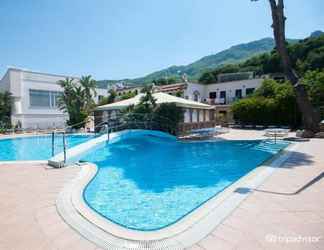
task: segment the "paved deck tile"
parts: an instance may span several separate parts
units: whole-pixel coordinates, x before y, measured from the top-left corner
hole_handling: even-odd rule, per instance
[[[242,250],[260,250],[294,249],[320,250],[324,249],[324,140],[315,139],[308,142],[302,143],[283,166],[275,171],[261,186],[254,190],[250,190],[251,194],[241,203],[239,207],[205,238],[187,250],[222,250],[231,249]],[[43,164],[18,164],[0,165],[0,249],[11,250],[62,250],[66,249],[85,250],[100,250],[97,246],[85,239],[62,220],[56,210],[55,201],[58,194],[66,182],[73,178],[79,171],[79,167],[59,169],[52,169]],[[224,136],[225,139],[263,138],[260,131],[252,131],[244,132],[236,130]],[[307,242],[288,242],[300,237],[309,237],[319,237],[319,241]]]

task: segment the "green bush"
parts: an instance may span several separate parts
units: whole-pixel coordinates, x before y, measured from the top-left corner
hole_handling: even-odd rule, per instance
[[[163,103],[159,105],[156,104],[156,101],[149,89],[137,105],[128,107],[127,109],[123,111],[124,118],[127,124],[129,125],[128,128],[149,128],[158,130],[166,132],[175,135],[178,131],[178,127],[179,123],[183,121],[184,116],[184,112],[182,108],[178,107],[173,103]]]
[[[315,70],[313,71],[307,71],[302,80],[302,81],[305,85],[309,95],[309,97],[311,101],[315,108],[317,108],[320,113],[321,117],[321,119],[324,119],[324,70],[320,71],[321,70]]]
[[[316,71],[307,71],[302,81],[305,85],[312,103],[315,107],[317,107],[324,106],[324,70],[320,71],[318,70],[314,70]]]
[[[253,97],[248,98],[235,102],[232,106],[232,111],[234,115],[234,119],[244,124],[249,124],[268,125],[272,123],[274,115],[276,108],[276,104],[273,98],[257,97]]]
[[[254,94],[247,98],[239,100],[232,105],[232,110],[235,120],[243,124],[262,125],[285,125],[293,127],[300,125],[301,120],[301,116],[297,106],[294,90],[291,84],[287,82],[279,83],[273,80],[265,80],[260,88],[256,90]]]
[[[12,105],[12,97],[10,93],[8,92],[0,92],[0,128],[6,129],[11,127],[11,118],[10,120]]]
[[[161,103],[154,111],[154,121],[156,125],[157,125],[159,130],[167,132],[171,134],[177,134],[178,130],[178,127],[179,123],[183,121],[184,117],[184,112],[182,108],[176,106],[176,104],[172,103]]]

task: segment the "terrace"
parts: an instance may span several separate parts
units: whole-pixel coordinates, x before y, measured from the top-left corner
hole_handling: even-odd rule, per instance
[[[285,157],[277,168],[272,169],[271,173],[263,183],[253,188],[247,188],[242,181],[227,190],[225,197],[235,197],[241,200],[235,208],[226,207],[233,212],[227,212],[224,217],[219,213],[212,222],[222,218],[215,227],[208,227],[201,231],[202,233],[190,238],[183,238],[181,242],[186,249],[246,249],[323,249],[323,239],[324,235],[323,226],[324,221],[323,196],[323,172],[324,160],[322,152],[323,140],[317,139],[312,139],[307,142],[301,142]],[[0,207],[3,218],[0,223],[3,233],[0,242],[0,248],[5,249],[69,249],[73,248],[77,249],[136,249],[142,247],[143,241],[126,241],[131,235],[125,236],[123,248],[118,245],[118,241],[112,241],[110,236],[95,242],[93,237],[85,237],[84,231],[78,231],[74,224],[67,224],[58,212],[57,198],[64,187],[73,179],[77,178],[83,167],[77,166],[55,169],[49,167],[43,163],[14,163],[0,164],[0,195],[2,200],[6,200],[6,205]],[[231,129],[229,133],[219,136],[227,140],[245,140],[264,139],[263,131]],[[110,242],[105,248],[101,242]],[[157,249],[152,245],[146,249]],[[254,178],[250,174],[247,179]]]

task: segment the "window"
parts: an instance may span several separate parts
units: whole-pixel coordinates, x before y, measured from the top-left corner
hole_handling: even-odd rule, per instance
[[[220,99],[222,99],[222,103],[225,104],[226,102],[226,91],[220,91]]]
[[[253,93],[255,89],[256,88],[246,88],[246,95],[249,95]]]
[[[105,96],[99,95],[98,96],[98,101],[100,102],[104,97]]]
[[[49,92],[47,91],[34,90],[30,90],[30,106],[37,107],[50,107],[50,101]]]
[[[194,91],[193,96],[194,94],[194,101],[198,102],[199,101],[200,93],[198,91]]]
[[[216,92],[210,92],[209,94],[209,98],[212,99],[216,99],[217,95]]]
[[[52,91],[54,92],[48,92],[50,93],[51,105],[52,108],[56,108],[58,107],[59,99],[59,98],[62,94],[62,92],[58,92],[54,91],[56,92]]]
[[[33,107],[55,108],[57,108],[58,104],[58,98],[60,97],[61,93],[61,92],[54,91],[34,90],[30,90],[30,106]]]
[[[239,99],[243,98],[242,97],[242,89],[236,89],[235,92],[235,97]]]

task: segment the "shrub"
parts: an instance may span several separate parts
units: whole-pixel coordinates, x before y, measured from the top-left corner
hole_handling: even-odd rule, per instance
[[[302,81],[306,86],[308,93],[312,103],[315,107],[323,106],[324,104],[324,70],[322,71],[317,70],[313,71],[307,71]]]
[[[178,131],[178,127],[179,123],[183,121],[184,117],[184,112],[182,108],[176,106],[176,104],[172,103],[161,103],[154,111],[154,121],[158,126],[157,128],[162,131],[163,131],[176,135]]]
[[[173,103],[164,103],[157,105],[155,100],[151,92],[147,91],[138,104],[134,106],[131,106],[127,109],[123,111],[124,115],[124,118],[128,125],[128,128],[146,128],[147,124],[150,124],[149,127],[155,129],[163,131],[172,134],[177,134],[178,128],[179,123],[183,121],[184,113],[183,109],[177,106]]]
[[[6,91],[7,92],[0,92],[0,127],[5,128],[10,128],[11,126],[11,120],[10,120],[12,105],[12,97],[10,93]]]
[[[276,104],[273,98],[257,97],[254,96],[249,98],[243,99],[236,102],[232,105],[232,110],[234,117],[234,119],[244,124],[252,124],[267,125],[271,124],[274,118],[274,114],[276,109]]]
[[[264,125],[287,125],[293,127],[300,125],[301,119],[300,113],[297,106],[294,90],[291,84],[287,82],[279,83],[273,80],[265,80],[259,89],[257,89],[253,95],[247,98],[239,100],[232,105],[232,110],[235,120],[243,124]]]

